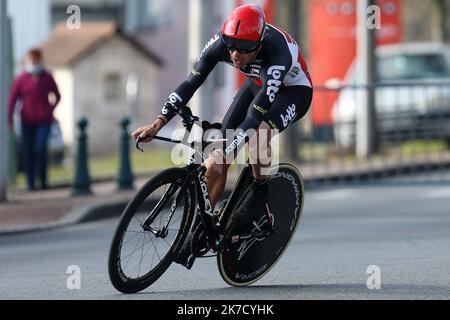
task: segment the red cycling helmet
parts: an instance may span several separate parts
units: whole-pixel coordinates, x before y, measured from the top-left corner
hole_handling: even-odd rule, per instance
[[[259,6],[253,5],[244,5],[235,9],[226,20],[222,30],[222,38],[228,49],[231,51],[237,50],[238,52],[245,53],[251,52],[257,50],[260,45],[263,38],[266,25],[266,19],[263,11]]]

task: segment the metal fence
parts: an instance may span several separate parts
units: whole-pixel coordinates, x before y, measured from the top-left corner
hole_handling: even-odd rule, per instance
[[[409,183],[425,182],[430,183],[450,183],[450,80],[446,82],[434,82],[383,84],[372,86],[344,86],[333,88],[321,86],[315,87],[313,106],[307,116],[296,124],[295,142],[298,159],[298,166],[308,183],[321,185],[328,184],[375,181]],[[355,147],[358,137],[356,133],[358,108],[361,94],[372,89],[375,97],[375,106],[376,112],[373,118],[376,130],[374,134],[377,147],[375,152],[366,159],[358,158],[355,153]],[[285,160],[287,155],[282,147],[293,143],[288,134],[280,134],[281,160]],[[171,145],[163,144],[160,150],[165,150],[170,161]],[[147,160],[141,161],[148,167]]]
[[[450,81],[444,82],[396,83],[367,86],[316,87],[313,105],[309,115],[311,121],[302,121],[298,124],[301,138],[299,153],[301,168],[305,176],[319,183],[328,183],[377,180],[403,182],[450,182]],[[365,90],[372,90],[375,98],[375,111],[373,115],[375,152],[366,159],[357,158],[355,148],[358,137],[356,128],[360,96]]]

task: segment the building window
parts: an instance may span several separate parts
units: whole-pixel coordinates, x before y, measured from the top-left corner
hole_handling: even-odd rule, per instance
[[[158,0],[134,0],[134,1],[125,1],[125,27],[128,32],[136,32],[149,29],[156,29],[168,24],[172,21],[173,1],[169,0],[162,1]]]
[[[112,102],[119,101],[121,98],[122,89],[121,86],[121,79],[120,74],[115,72],[113,72],[105,74],[103,82],[104,82],[104,97],[107,102]]]
[[[150,27],[154,27],[156,28],[166,24],[170,23],[171,19],[172,5],[172,1],[170,0],[163,1],[157,0],[147,0],[147,22]]]

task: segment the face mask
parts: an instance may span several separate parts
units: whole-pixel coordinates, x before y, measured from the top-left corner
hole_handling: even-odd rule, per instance
[[[43,71],[43,67],[42,66],[38,64],[39,65],[31,64],[26,64],[25,67],[26,72],[33,75],[37,75],[41,73]]]

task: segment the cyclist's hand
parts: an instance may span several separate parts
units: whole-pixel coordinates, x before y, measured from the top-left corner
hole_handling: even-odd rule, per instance
[[[226,171],[226,167],[224,166],[225,162],[223,158],[223,153],[216,151],[214,151],[203,164],[207,169],[205,176],[205,179],[213,181],[224,175]]]
[[[136,140],[141,137],[143,143],[150,142],[151,142],[161,129],[164,125],[164,123],[162,120],[158,119],[152,124],[147,126],[141,127],[134,131],[132,134],[133,139]]]

